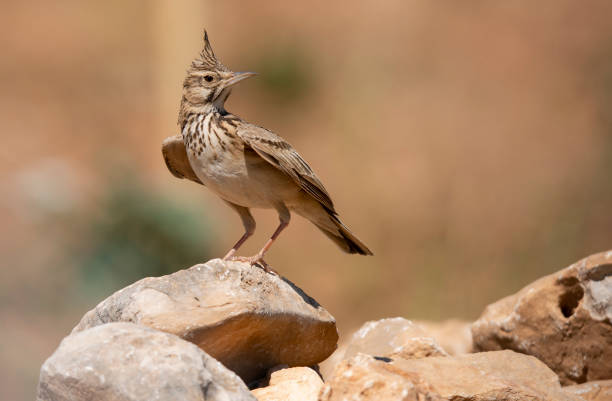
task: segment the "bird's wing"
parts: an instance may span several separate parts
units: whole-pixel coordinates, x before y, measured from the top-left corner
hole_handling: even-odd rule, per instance
[[[308,164],[302,158],[292,146],[280,137],[271,132],[259,127],[250,124],[239,127],[237,132],[241,139],[261,157],[269,163],[289,176],[307,193],[319,202],[330,211],[335,213],[333,202],[325,188]]]
[[[191,166],[188,159],[182,136],[181,135],[177,135],[165,139],[162,144],[162,153],[168,170],[176,177],[181,179],[185,178],[203,185],[203,184],[196,175]]]

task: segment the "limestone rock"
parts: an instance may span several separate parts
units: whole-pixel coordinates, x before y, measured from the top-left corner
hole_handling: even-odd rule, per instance
[[[375,356],[389,356],[400,351],[404,353],[404,357],[408,357],[408,350],[412,350],[415,358],[421,357],[447,355],[423,329],[411,321],[403,318],[388,318],[379,320],[367,322],[357,331],[353,335],[347,345],[344,358],[349,358],[359,353],[364,353]]]
[[[354,333],[345,345],[337,350],[328,360],[321,364],[321,371],[324,378],[328,378],[338,363],[359,353],[382,357],[423,358],[423,357],[448,355],[421,327],[409,320],[397,317],[366,322],[361,328]]]
[[[176,335],[195,344],[243,378],[247,383],[264,376],[269,368],[282,364],[293,366],[312,366],[328,357],[335,349],[338,336],[334,318],[315,301],[286,279],[265,272],[261,269],[242,262],[226,262],[216,259],[163,277],[143,279],[117,292],[102,302],[84,316],[72,332],[76,332],[101,324],[120,321],[137,323]]]
[[[339,364],[332,378],[323,388],[319,401],[351,400],[360,401],[372,400],[407,401],[425,400],[516,401],[583,401],[578,397],[563,391],[556,375],[545,365],[534,357],[509,351],[498,351],[447,357],[433,357],[418,359],[394,359],[375,357],[359,354]]]
[[[175,336],[130,323],[109,323],[65,337],[56,352],[42,365],[37,401],[79,401],[83,400],[110,401],[167,401],[172,400],[195,401],[224,401],[228,400],[251,401],[255,400],[239,377],[194,345]]]
[[[315,371],[306,367],[296,367],[292,368],[278,370],[272,373],[268,387],[259,388],[251,391],[259,401],[317,401],[319,393],[323,385],[323,381]]]
[[[440,395],[428,389],[426,385],[420,385],[418,376],[407,374],[401,370],[396,368],[384,358],[372,356],[360,353],[353,357],[342,361],[338,364],[332,376],[323,387],[319,397],[319,401],[376,401],[380,400],[391,401],[439,401],[444,400]]]
[[[417,359],[435,356],[447,356],[448,354],[437,344],[433,338],[427,337],[416,337],[414,338],[406,339],[405,344],[398,347],[392,352],[384,356],[391,358]]]
[[[581,397],[585,401],[612,401],[612,380],[606,380],[604,381],[596,381],[564,387],[563,390],[569,394]]]
[[[472,322],[456,319],[450,319],[441,322],[433,321],[420,321],[414,322],[419,326],[440,345],[440,347],[451,355],[460,355],[472,352],[473,342],[472,340],[471,327]]]
[[[488,306],[480,318],[472,327],[473,340],[476,351],[509,349],[535,356],[546,364],[558,374],[563,385],[612,378],[612,251],[590,256],[558,272],[542,278],[527,286],[515,294]]]

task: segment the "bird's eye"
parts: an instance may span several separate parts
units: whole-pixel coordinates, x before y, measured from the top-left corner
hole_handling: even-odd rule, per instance
[[[212,82],[214,78],[213,77],[212,75],[206,75],[204,78],[205,81],[208,82]]]

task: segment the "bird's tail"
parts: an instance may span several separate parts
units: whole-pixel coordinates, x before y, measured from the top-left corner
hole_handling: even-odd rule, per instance
[[[343,250],[348,253],[366,255],[373,255],[369,248],[354,235],[340,220],[336,214],[332,212],[328,212],[329,218],[337,230],[330,231],[330,227],[317,224],[315,224],[325,235],[333,241]]]

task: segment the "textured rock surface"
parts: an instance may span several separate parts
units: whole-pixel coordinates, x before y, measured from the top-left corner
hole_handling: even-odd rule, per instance
[[[312,366],[328,357],[335,350],[338,336],[334,318],[323,308],[298,288],[288,281],[245,263],[223,261],[216,259],[164,277],[143,279],[115,293],[85,315],[72,332],[77,332],[103,323],[121,321],[137,323],[177,335],[198,345],[210,355],[241,376],[247,383],[266,374],[269,368],[283,364],[291,366]]]
[[[376,401],[380,400],[391,401],[439,401],[444,400],[441,396],[428,389],[426,385],[420,385],[418,376],[409,374],[395,367],[387,361],[363,354],[359,354],[351,358],[344,360],[338,364],[331,378],[327,380],[320,393],[319,401]]]
[[[465,321],[457,319],[451,319],[439,322],[429,321],[420,321],[414,322],[419,326],[430,336],[447,352],[451,355],[460,355],[472,352],[473,344],[471,329],[472,322]]]
[[[190,401],[212,400],[216,401],[237,400],[251,401],[255,400],[239,377],[202,351],[196,346],[175,336],[130,323],[109,323],[66,337],[55,352],[42,366],[37,401],[74,401],[87,400],[106,401],[179,400]]]
[[[323,381],[315,371],[306,367],[297,367],[278,370],[271,374],[269,386],[252,390],[258,401],[316,401],[323,385]]]
[[[446,355],[445,351],[440,348],[435,342],[422,328],[411,321],[403,318],[388,318],[375,321],[366,322],[362,327],[353,334],[347,345],[344,358],[349,358],[359,353],[363,353],[375,356],[389,356],[395,353],[406,351],[411,348],[414,353],[414,357],[422,357],[440,355]],[[407,357],[407,351],[404,356]],[[418,345],[422,345],[421,349]]]
[[[423,357],[448,355],[421,327],[409,320],[397,317],[366,322],[363,326],[352,335],[350,339],[327,360],[320,365],[323,377],[327,379],[340,361],[347,359],[359,353],[382,357],[423,358]]]
[[[398,400],[407,401],[418,400],[523,401],[582,401],[579,397],[562,390],[557,377],[548,367],[533,357],[509,351],[499,351],[447,357],[434,357],[419,359],[388,359],[359,354],[339,364],[331,380],[325,384],[321,393],[320,401],[351,400]]]
[[[487,307],[481,317],[472,326],[473,339],[476,350],[489,350],[510,349],[535,356],[545,363],[559,375],[562,383],[569,384],[612,378],[612,251],[590,256],[558,272],[540,279],[524,288],[516,294],[505,298]]]
[[[427,337],[415,337],[417,338],[406,339],[405,344],[396,348],[394,351],[384,356],[392,358],[417,359],[435,356],[448,356],[448,354],[437,344],[433,338]]]
[[[596,381],[564,387],[563,390],[569,394],[581,397],[585,401],[612,401],[612,380],[606,380],[604,381]]]

